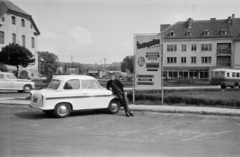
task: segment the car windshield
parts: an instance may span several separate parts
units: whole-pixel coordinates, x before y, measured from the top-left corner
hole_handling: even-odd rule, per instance
[[[7,78],[10,79],[16,79],[16,77],[12,74],[7,74]]]
[[[51,80],[51,82],[49,84],[47,88],[54,89],[58,89],[59,85],[60,85],[60,81],[58,80]]]

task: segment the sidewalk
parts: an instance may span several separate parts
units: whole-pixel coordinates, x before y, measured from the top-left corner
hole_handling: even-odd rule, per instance
[[[240,116],[240,109],[219,108],[213,107],[202,107],[182,106],[156,105],[140,105],[130,104],[129,107],[131,111],[139,111],[150,112],[169,113],[186,113],[195,114],[214,115],[233,116]],[[10,99],[0,99],[0,106],[1,104],[8,105],[14,105],[27,106],[30,104],[30,100],[26,100]],[[121,110],[123,110],[122,107]]]

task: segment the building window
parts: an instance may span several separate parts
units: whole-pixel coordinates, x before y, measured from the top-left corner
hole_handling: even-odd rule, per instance
[[[16,23],[16,19],[13,15],[12,17],[12,24],[15,25]]]
[[[192,64],[196,64],[197,63],[196,59],[197,61],[197,57],[191,57],[191,62]]]
[[[32,48],[35,48],[35,44],[34,37],[33,38],[32,36],[31,41]]]
[[[240,77],[240,73],[236,73],[236,77]]]
[[[5,18],[3,16],[2,19],[3,23],[5,20]]]
[[[211,51],[212,49],[212,44],[202,44],[201,46],[201,50],[204,51]]]
[[[167,63],[171,63],[169,64],[173,63],[177,63],[177,57],[167,57]]]
[[[192,32],[191,31],[187,31],[186,35],[189,36],[193,35],[192,34]]]
[[[30,28],[32,29],[32,24],[30,24]]]
[[[186,63],[186,57],[181,57],[181,63]]]
[[[3,44],[4,44],[4,32],[0,31],[0,43]]]
[[[187,48],[185,47],[188,46],[184,44],[183,46],[182,44],[182,51],[186,51]]]
[[[211,57],[202,57],[201,60],[202,63],[211,63]]]
[[[169,34],[171,37],[175,36],[175,34],[172,30]]]
[[[22,46],[25,47],[26,46],[25,37],[26,36],[22,35]]]
[[[191,46],[191,50],[194,51],[198,50],[197,49],[197,45],[196,44],[192,44]]]
[[[177,45],[167,45],[167,51],[177,51]]]
[[[222,29],[221,31],[221,35],[227,35],[227,33],[226,29]]]
[[[204,30],[203,33],[203,35],[207,36],[208,34],[209,36],[209,31],[208,30]]]
[[[25,27],[25,20],[23,19],[21,19],[21,23],[22,27]]]
[[[235,77],[235,72],[233,72],[232,75],[232,77]]]
[[[16,43],[16,34],[13,33],[12,36],[12,42],[15,43]]]

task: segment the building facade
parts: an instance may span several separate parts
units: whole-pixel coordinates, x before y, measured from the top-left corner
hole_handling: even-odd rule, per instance
[[[190,18],[185,21],[178,22],[172,25],[167,24],[161,25],[161,34],[162,32],[164,37],[163,46],[163,54],[164,76],[167,78],[189,78],[208,79],[211,74],[211,70],[218,68],[240,68],[240,24],[240,19],[235,17],[234,13],[232,16],[225,19],[218,20],[212,17],[210,20],[201,20],[197,21]]]
[[[7,0],[0,0],[0,47],[1,49],[7,45],[11,43],[16,43],[27,48],[28,50],[32,52],[32,53],[35,58],[35,63],[25,68],[20,67],[19,70],[19,75],[26,78],[26,77],[29,78],[33,77],[38,76],[38,37],[40,33],[31,15],[27,13],[9,1]],[[4,71],[13,72],[13,74],[16,70],[16,67],[6,65],[2,63],[0,63],[0,71]]]

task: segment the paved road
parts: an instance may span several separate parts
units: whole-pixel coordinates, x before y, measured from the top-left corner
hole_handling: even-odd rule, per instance
[[[3,98],[15,98],[22,97],[26,97],[30,95],[29,93],[19,93],[16,91],[6,91],[0,90],[0,99]]]
[[[178,114],[142,112],[135,112],[135,117],[127,118],[122,111],[115,115],[106,114],[102,111],[73,112],[68,118],[58,119],[51,116],[47,116],[40,111],[25,106],[9,105],[1,105],[0,116],[0,156],[4,157],[46,156],[95,156],[99,157],[118,156],[134,156],[138,157],[147,156],[167,157],[165,156],[177,157],[181,156],[186,157],[204,157],[208,156],[215,157],[226,157],[224,156],[238,157],[240,153],[239,145],[240,145],[240,117],[216,116],[184,114]]]

